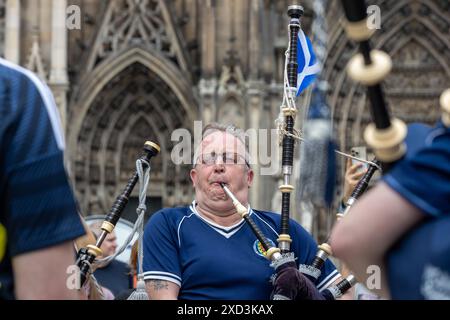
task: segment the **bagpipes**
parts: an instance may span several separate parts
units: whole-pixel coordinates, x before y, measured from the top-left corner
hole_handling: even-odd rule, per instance
[[[151,158],[157,155],[160,151],[160,147],[155,143],[148,141],[143,146],[144,153],[136,162],[136,170],[130,179],[122,192],[116,199],[109,212],[106,216],[101,226],[101,233],[97,239],[95,245],[89,244],[85,247],[79,249],[77,257],[76,264],[80,272],[80,288],[84,285],[93,272],[93,265],[101,266],[107,264],[125,249],[126,245],[131,241],[138,227],[139,229],[139,240],[142,243],[144,214],[146,210],[145,203],[145,199],[149,178],[150,162]],[[117,251],[115,255],[98,261],[96,259],[103,254],[100,248],[107,235],[113,231],[122,214],[125,207],[134,188],[138,181],[140,182],[139,202],[139,207],[137,208],[138,218],[131,234],[126,241],[122,248]],[[142,284],[138,284],[138,289],[146,291]],[[143,248],[140,242],[139,246]],[[142,262],[142,256],[139,261]]]
[[[281,114],[282,120],[279,120],[279,129],[283,133],[282,146],[282,165],[283,183],[279,188],[282,194],[282,203],[280,229],[278,241],[278,248],[271,245],[267,239],[251,218],[247,209],[242,205],[225,185],[221,185],[232,201],[237,211],[247,222],[257,238],[261,243],[266,252],[266,258],[270,260],[276,273],[272,280],[274,287],[271,298],[275,300],[332,300],[338,298],[356,283],[355,278],[351,275],[320,293],[314,284],[320,275],[320,270],[332,250],[327,243],[319,246],[319,251],[311,266],[297,267],[294,255],[290,250],[291,238],[289,234],[290,206],[290,197],[294,188],[290,183],[292,172],[294,153],[294,144],[298,134],[294,129],[294,121],[297,111],[295,105],[295,99],[298,91],[297,86],[298,69],[297,54],[298,36],[301,31],[300,20],[304,9],[299,5],[288,6],[289,26],[289,46],[287,53],[285,76],[285,91],[283,104],[281,108]],[[306,41],[303,33],[302,40]]]
[[[356,186],[347,204],[346,214],[359,196],[365,191],[370,180],[380,163],[384,171],[388,170],[390,163],[402,157],[406,149],[402,142],[406,134],[406,126],[399,120],[391,119],[379,84],[390,71],[391,65],[389,56],[379,51],[372,51],[368,40],[374,31],[368,29],[366,8],[364,2],[343,1],[344,7],[348,21],[346,29],[351,38],[360,42],[360,53],[349,62],[349,75],[354,79],[368,85],[368,91],[374,123],[368,127],[365,133],[366,142],[375,150],[378,160],[369,164],[369,169]],[[284,100],[287,106],[281,108],[284,115],[283,146],[282,170],[284,183],[280,188],[282,195],[281,226],[280,235],[278,240],[280,252],[287,253],[290,245],[289,224],[290,194],[294,188],[289,184],[292,167],[295,134],[293,128],[296,111],[294,98],[297,91],[297,40],[300,27],[300,20],[303,10],[300,6],[290,6],[288,10],[290,35],[286,66],[287,82]],[[315,288],[315,284],[321,273],[321,269],[332,252],[331,248],[326,242],[319,246],[318,251],[311,265],[300,264],[298,270],[293,270],[291,265],[288,277],[284,268],[276,269],[277,273],[274,282],[274,298],[297,300],[302,299],[332,300],[340,297],[356,283],[355,277],[351,275],[319,293]],[[321,143],[311,146],[308,134],[302,145],[302,154],[308,154],[314,147],[330,154],[334,154],[333,144],[325,139],[332,133],[325,123],[327,119],[320,121],[328,111],[326,107],[318,108],[309,111],[315,128],[305,128],[305,134],[308,129],[315,132],[312,136],[322,136],[321,140],[315,139]],[[321,178],[325,183],[319,186],[320,190],[300,193],[312,197],[317,197],[324,190],[325,202],[330,203],[333,192],[327,189],[335,180]],[[324,1],[314,1],[317,18],[323,19],[325,5]],[[315,40],[323,45],[327,41],[322,37],[327,33],[320,29]],[[315,92],[319,98],[318,102],[323,104],[324,89],[317,86]],[[335,162],[331,159],[330,163],[321,165],[319,171],[327,171]],[[321,51],[327,50],[323,46]]]
[[[294,130],[294,120],[297,113],[295,102],[298,90],[298,45],[299,41],[306,40],[301,29],[300,19],[304,12],[303,7],[296,5],[292,5],[288,7],[287,13],[290,19],[289,24],[289,46],[287,51],[285,72],[284,95],[283,103],[281,107],[279,126],[280,131],[283,135],[282,140],[282,164],[283,184],[278,188],[282,194],[280,231],[279,234],[278,247],[285,256],[294,259],[294,255],[290,251],[291,238],[289,232],[290,208],[290,197],[295,187],[290,182],[292,173],[295,144],[295,139],[299,136]],[[274,264],[276,274],[273,280],[274,287],[272,297],[275,300],[301,300],[305,299],[324,300],[325,298],[319,293],[314,284],[315,279],[306,274],[299,271],[295,262],[288,259],[288,261],[278,262]],[[305,60],[302,61],[307,68],[310,64]],[[299,39],[299,33],[303,34]]]
[[[376,170],[381,169],[380,166],[381,163],[376,158],[371,161],[373,162],[368,163],[368,167],[366,172],[357,184],[352,192],[351,196],[347,200],[345,205],[345,209],[343,213],[338,213],[337,216],[338,220],[344,217],[350,210],[353,205],[360,196],[365,192],[369,185],[370,181],[374,174],[375,174]]]
[[[314,260],[311,265],[300,265],[298,269],[295,263],[295,256],[291,253],[285,253],[281,254],[281,250],[270,243],[251,217],[247,208],[241,204],[230,190],[223,183],[221,186],[232,201],[239,215],[246,221],[266,252],[266,258],[272,262],[271,265],[276,271],[274,282],[275,287],[272,295],[272,299],[277,300],[334,300],[340,297],[356,283],[355,277],[351,274],[337,284],[326,288],[323,292],[318,292],[314,285],[320,275],[320,271],[328,256],[331,255],[331,247],[326,243],[321,244]],[[360,197],[367,187],[370,180],[377,168],[377,165],[372,165],[361,179],[352,194],[353,202]]]
[[[368,163],[368,169],[358,182],[355,187],[346,203],[345,211],[336,215],[338,221],[343,218],[350,210],[352,206],[366,190],[369,185],[370,181],[377,169],[379,169],[379,161],[375,159],[373,161]],[[313,282],[317,281],[321,273],[321,269],[328,257],[333,255],[331,246],[326,242],[318,246],[318,250],[314,259],[311,265],[300,264],[299,270],[309,278]],[[334,300],[341,297],[344,294],[358,282],[352,273],[335,285],[328,288],[322,293],[327,300]]]
[[[415,141],[410,138],[414,133],[415,127],[405,125],[402,121],[391,117],[382,92],[381,82],[390,72],[392,63],[389,55],[381,51],[371,49],[369,40],[375,30],[368,28],[367,17],[367,10],[364,0],[342,0],[343,7],[348,21],[345,29],[348,37],[359,43],[360,53],[353,57],[350,61],[347,68],[348,74],[353,80],[367,86],[370,107],[373,123],[368,126],[364,134],[365,142],[374,149],[376,157],[380,160],[384,173],[391,169],[395,164],[407,158],[405,140],[412,143],[408,145],[409,149],[421,149],[414,144],[424,144],[425,136],[416,137]],[[390,285],[391,297],[395,299],[450,299],[450,284],[448,272],[450,268],[450,262],[448,258],[450,253],[450,244],[448,240],[448,229],[450,222],[447,215],[443,217],[427,219],[409,232],[386,255],[388,279]],[[440,101],[443,113],[442,122],[448,129],[450,125],[450,88],[442,94]]]
[[[287,89],[285,83],[285,100],[281,110],[284,117],[284,133],[282,141],[282,164],[283,184],[278,188],[282,194],[281,213],[281,224],[279,238],[277,239],[279,247],[282,253],[286,253],[290,251],[290,246],[291,240],[289,232],[290,202],[291,193],[294,189],[290,182],[293,165],[295,143],[294,136],[294,121],[297,111],[295,104],[295,99],[297,92],[297,76],[298,72],[297,51],[298,34],[301,29],[300,19],[304,12],[303,7],[296,5],[288,6],[288,16],[290,17],[289,28],[289,46],[286,66],[287,84]]]
[[[272,246],[251,219],[246,208],[242,206],[226,187],[222,186],[233,202],[237,210],[250,226],[267,253],[266,257],[271,261],[276,273],[273,280],[274,288],[272,295],[272,299],[295,300],[311,299],[318,300],[332,300],[341,296],[356,283],[356,278],[352,275],[319,293],[314,284],[321,274],[321,269],[328,258],[332,253],[330,246],[325,243],[320,245],[317,253],[311,265],[301,265],[297,268],[294,255],[290,251],[291,239],[289,233],[290,196],[294,189],[290,182],[291,177],[294,151],[294,139],[302,140],[294,129],[294,120],[297,111],[295,107],[295,98],[297,91],[297,38],[300,30],[300,18],[303,13],[303,7],[295,5],[288,8],[290,34],[286,65],[284,102],[281,109],[284,119],[280,122],[283,135],[282,146],[282,164],[283,184],[279,188],[282,193],[281,226],[278,241],[278,248]],[[378,50],[371,49],[369,40],[375,30],[368,29],[367,16],[367,10],[364,1],[342,0],[347,19],[346,30],[348,37],[360,43],[360,53],[353,57],[348,64],[348,73],[351,78],[367,86],[373,123],[369,125],[364,134],[367,144],[374,150],[377,160],[369,164],[369,169],[356,186],[347,204],[347,208],[343,215],[337,215],[341,219],[349,211],[353,204],[366,189],[371,178],[376,170],[381,167],[384,173],[388,171],[394,163],[404,156],[406,149],[404,141],[407,130],[406,125],[401,121],[391,117],[385,101],[380,83],[390,72],[392,63],[388,55]],[[445,112],[443,118],[446,123],[450,122],[450,114],[447,95]]]
[[[282,171],[284,178],[284,184],[279,188],[282,193],[282,207],[280,236],[278,240],[280,251],[287,252],[290,242],[289,227],[290,193],[295,189],[289,182],[292,169],[294,143],[293,120],[296,113],[295,102],[295,97],[302,88],[307,72],[298,78],[303,82],[298,84],[297,40],[305,52],[305,41],[310,46],[305,36],[298,38],[298,33],[302,32],[300,26],[300,18],[303,13],[303,8],[295,5],[288,8],[290,36],[286,67],[286,78],[284,103],[288,106],[281,108],[285,121],[280,121],[285,127],[280,130],[283,134],[283,145]],[[321,270],[327,259],[332,253],[331,248],[326,242],[319,246],[318,251],[311,265],[300,264],[298,269],[292,266],[276,269],[273,295],[275,299],[301,300],[305,299],[324,300],[333,300],[340,297],[356,283],[355,277],[351,275],[337,283],[319,292],[315,286],[321,274]],[[334,155],[334,143],[329,139],[331,135],[331,129],[329,125],[328,112],[324,96],[325,87],[318,85],[314,90],[314,108],[311,108],[309,114],[310,122],[305,124],[305,139],[302,139],[301,160],[302,169],[310,161],[321,161],[320,158],[330,154]],[[307,170],[310,177],[315,177],[323,183],[311,180],[303,179],[300,192],[301,197],[320,198],[327,204],[331,203],[333,195],[334,178],[332,172],[335,165],[334,157],[330,157],[330,161],[324,161],[313,168],[309,166]],[[323,61],[326,49],[326,33],[323,29],[325,23],[323,19],[325,8],[325,1],[314,1],[315,17],[323,20],[312,26],[316,36],[315,40],[321,47],[316,58]],[[303,52],[304,58],[302,62],[305,68],[313,69],[318,67],[310,56],[309,61]],[[303,161],[309,153],[319,157],[309,157],[309,161]]]
[[[381,82],[387,77],[391,70],[392,66],[391,59],[388,54],[379,50],[372,49],[369,41],[375,30],[368,27],[367,14],[367,8],[364,0],[342,0],[342,2],[347,20],[345,27],[346,34],[350,39],[359,43],[360,52],[351,58],[347,66],[347,72],[351,79],[362,84],[367,86],[367,91],[370,103],[370,109],[373,123],[369,124],[364,133],[364,138],[366,142],[373,150],[385,173],[389,170],[392,164],[402,158],[407,150],[404,141],[407,132],[407,128],[404,122],[390,116],[389,110],[382,91]]]
[[[316,300],[324,300],[323,296],[317,291],[312,283],[309,283],[307,279],[298,271],[293,253],[281,253],[281,249],[272,245],[250,216],[247,208],[241,204],[231,191],[227,188],[225,184],[221,184],[221,186],[232,201],[237,211],[248,224],[258,240],[259,240],[265,251],[265,257],[269,260],[276,273],[275,286],[271,299],[275,300],[301,300],[305,299]]]

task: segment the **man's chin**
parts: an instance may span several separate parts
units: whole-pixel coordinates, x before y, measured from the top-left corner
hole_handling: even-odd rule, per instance
[[[222,193],[216,192],[212,192],[210,195],[209,199],[213,200],[211,201],[223,202],[227,202],[229,200],[227,196],[223,191]]]

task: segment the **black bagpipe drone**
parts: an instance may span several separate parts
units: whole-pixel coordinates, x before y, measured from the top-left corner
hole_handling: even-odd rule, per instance
[[[271,261],[271,265],[275,270],[275,275],[273,280],[274,288],[271,299],[278,300],[333,300],[341,296],[357,282],[352,274],[335,285],[326,288],[320,293],[316,287],[316,282],[321,273],[321,269],[328,257],[332,254],[330,246],[325,243],[321,245],[311,265],[296,265],[294,253],[290,251],[291,238],[289,232],[290,208],[290,200],[294,187],[291,183],[294,156],[295,140],[299,138],[294,126],[297,110],[295,104],[298,89],[297,84],[298,71],[297,50],[298,35],[301,30],[300,20],[303,13],[303,7],[296,5],[290,5],[287,12],[289,19],[289,45],[286,56],[285,71],[284,97],[278,122],[280,131],[282,135],[282,164],[283,184],[278,188],[282,194],[280,231],[278,240],[278,247],[273,246],[259,229],[250,216],[247,209],[242,205],[225,185],[221,185],[232,201],[237,211],[246,221],[266,251],[266,258]],[[355,200],[364,190],[374,171],[372,168],[363,178],[356,188],[352,199]],[[330,144],[324,148],[328,149],[334,145]],[[334,153],[334,146],[332,151]]]
[[[109,212],[106,216],[101,226],[102,231],[97,239],[95,244],[89,244],[85,247],[79,249],[77,257],[76,264],[80,271],[80,287],[84,286],[86,282],[92,275],[95,264],[102,265],[106,264],[116,256],[121,253],[126,246],[132,239],[137,229],[140,228],[139,233],[139,239],[142,241],[143,225],[145,210],[145,196],[148,184],[150,165],[150,160],[160,152],[160,148],[155,142],[146,141],[143,148],[144,153],[136,162],[137,168],[131,177],[120,195],[116,199]],[[140,186],[140,193],[139,198],[140,204],[137,210],[138,214],[138,218],[131,234],[122,248],[117,251],[115,255],[101,259],[104,261],[97,261],[98,257],[102,256],[102,251],[100,248],[107,235],[113,231],[123,212],[129,200],[131,193],[139,180]],[[144,288],[138,288],[144,290]]]

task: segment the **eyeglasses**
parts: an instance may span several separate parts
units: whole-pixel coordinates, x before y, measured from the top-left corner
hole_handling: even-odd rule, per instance
[[[223,163],[228,165],[235,164],[245,164],[249,167],[250,167],[248,162],[247,162],[243,156],[237,153],[227,152],[219,153],[219,154],[213,151],[214,152],[202,154],[199,157],[199,162],[200,162],[204,165],[212,165],[216,163],[217,159],[221,156],[223,158],[221,158]]]

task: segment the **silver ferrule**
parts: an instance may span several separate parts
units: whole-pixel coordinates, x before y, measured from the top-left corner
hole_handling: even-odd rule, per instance
[[[356,199],[357,198],[351,197],[347,200],[345,211],[344,209],[343,216],[347,215],[350,210],[351,209],[353,204],[355,203]]]
[[[350,284],[353,287],[357,282],[356,276],[355,278],[354,275],[350,275],[352,274],[348,275],[346,279]]]
[[[271,259],[273,260],[271,261],[279,261],[277,260],[281,259],[282,256],[280,252],[274,252],[272,255]]]
[[[278,245],[279,249],[282,251],[290,251],[290,242],[288,241],[280,241]]]
[[[327,252],[323,250],[319,250],[317,253],[317,257],[323,260],[324,261],[328,258],[328,254]]]
[[[291,10],[295,9],[300,10],[303,12],[304,12],[304,10],[303,6],[296,4],[292,4],[294,5],[289,5],[288,7],[288,11]]]
[[[290,185],[290,175],[286,175],[283,177],[283,181],[284,185]]]
[[[356,200],[356,198],[352,197],[350,197],[347,201],[346,205],[347,207],[349,206],[351,207],[354,203]]]
[[[292,173],[292,166],[286,165],[285,164],[282,168],[282,173],[284,176],[289,175],[293,174]]]
[[[102,232],[97,240],[96,245],[99,249],[101,245],[106,237],[108,233],[109,232],[103,231]]]

